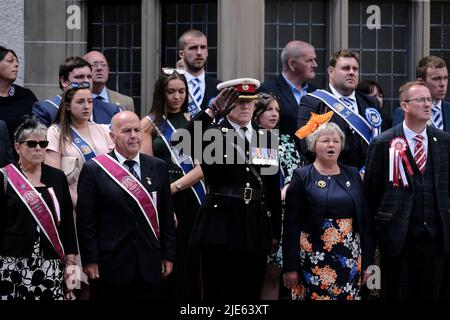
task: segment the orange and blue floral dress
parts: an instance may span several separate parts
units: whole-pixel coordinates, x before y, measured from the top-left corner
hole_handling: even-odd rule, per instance
[[[355,204],[345,187],[336,182],[337,176],[323,176],[316,170],[312,170],[314,178],[309,181],[315,185],[305,189],[304,197],[309,200],[304,205],[318,204],[323,203],[325,209],[319,234],[313,236],[309,233],[301,231],[299,242],[300,266],[299,274],[299,284],[291,291],[293,300],[351,300],[360,299],[361,259],[361,243],[359,234],[354,229],[354,220],[356,216]]]

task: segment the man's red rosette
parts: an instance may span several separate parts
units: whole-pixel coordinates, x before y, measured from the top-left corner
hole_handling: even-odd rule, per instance
[[[400,187],[400,183],[404,188],[408,188],[408,183],[406,175],[404,165],[410,174],[413,175],[413,171],[408,159],[406,155],[406,151],[408,147],[407,140],[403,137],[396,137],[391,140],[390,144],[389,153],[389,181],[392,182],[394,187]]]

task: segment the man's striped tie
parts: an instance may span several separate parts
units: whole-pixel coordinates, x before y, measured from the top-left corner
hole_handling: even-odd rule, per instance
[[[436,128],[443,130],[443,122],[440,110],[438,106],[434,104],[432,106],[432,121]]]
[[[426,155],[423,143],[424,137],[421,135],[417,135],[413,138],[416,142],[416,144],[414,150],[414,159],[418,167],[422,174],[423,174],[425,170],[426,160]]]
[[[190,80],[190,81],[192,96],[188,105],[188,111],[191,115],[191,117],[195,116],[200,110],[200,106],[202,101],[202,94],[200,84],[200,79],[196,77],[195,77]]]
[[[355,109],[353,103],[354,100],[351,98],[342,96],[340,99],[346,106],[354,112],[355,112]]]

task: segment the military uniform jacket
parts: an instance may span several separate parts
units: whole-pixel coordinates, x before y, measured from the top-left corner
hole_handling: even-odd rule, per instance
[[[218,137],[217,142],[202,141],[201,137],[192,135],[194,141],[193,145],[202,143],[203,156],[209,154],[212,146],[219,146],[216,150],[221,153],[222,162],[207,163],[201,158],[201,165],[206,186],[225,186],[235,188],[243,188],[248,187],[261,190],[260,183],[251,169],[251,165],[257,171],[261,178],[263,186],[263,193],[262,200],[252,200],[247,205],[243,199],[213,194],[207,194],[204,202],[197,213],[191,236],[191,244],[205,246],[221,246],[228,250],[257,253],[267,253],[270,249],[272,239],[280,239],[281,227],[281,206],[278,167],[275,167],[274,174],[268,175],[261,174],[261,170],[266,166],[241,163],[242,164],[226,164],[227,159],[238,156],[233,144],[227,141],[226,136],[228,132],[232,133],[234,129],[226,118],[220,124],[211,125],[212,119],[207,113],[201,112],[195,121],[191,121],[187,128],[193,133],[194,122],[202,123],[203,132],[211,132]],[[254,127],[254,140],[256,132],[257,145],[261,144],[263,140],[268,141],[267,148],[270,148],[270,135],[265,131]],[[251,145],[256,145],[253,140]]]

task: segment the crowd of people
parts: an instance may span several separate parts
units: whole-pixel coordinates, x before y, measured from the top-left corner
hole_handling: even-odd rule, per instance
[[[39,101],[30,90],[15,84],[20,61],[13,50],[0,46],[0,239],[0,300],[111,300],[120,299],[212,302],[270,300],[450,299],[450,227],[449,206],[450,168],[450,103],[445,101],[448,79],[446,61],[436,56],[423,57],[417,64],[417,78],[399,87],[399,106],[394,110],[392,123],[383,116],[383,89],[373,79],[359,80],[359,55],[347,49],[335,51],[328,62],[328,86],[320,89],[313,84],[318,66],[314,47],[305,41],[289,41],[281,52],[282,74],[263,83],[250,77],[221,82],[207,75],[208,42],[200,30],[188,30],[179,37],[179,60],[175,66],[164,66],[154,84],[153,98],[149,113],[141,118],[135,112],[133,99],[106,87],[110,68],[104,54],[94,50],[81,57],[66,57],[59,67],[58,82],[62,94]]]

